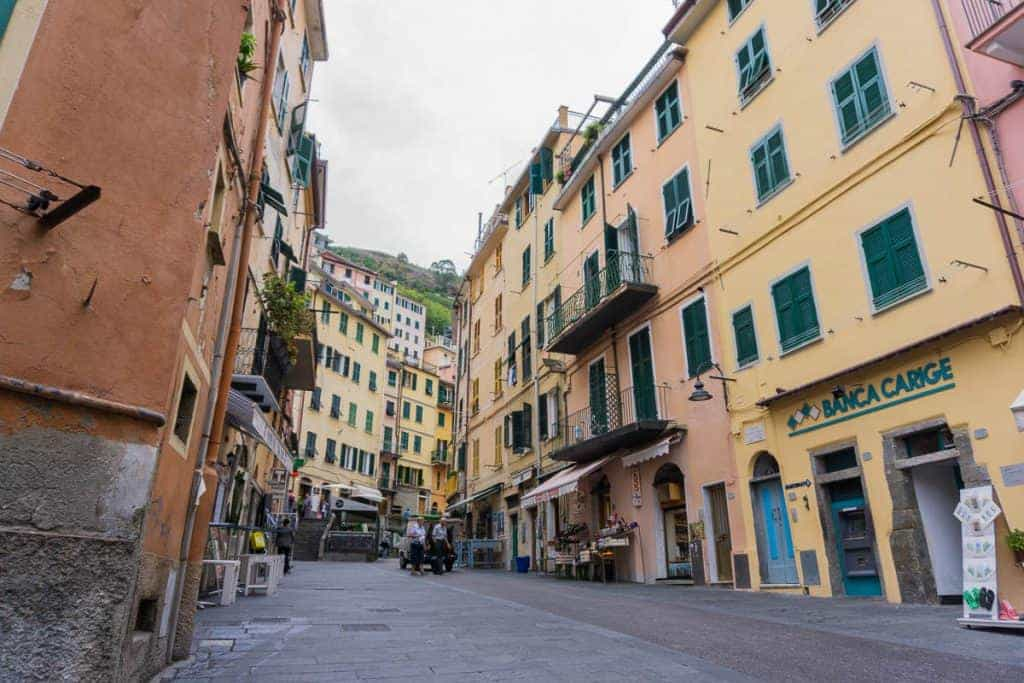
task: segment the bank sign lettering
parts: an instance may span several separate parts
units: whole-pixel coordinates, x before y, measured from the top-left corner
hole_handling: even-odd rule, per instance
[[[867,385],[860,385],[847,389],[843,394],[821,400],[820,405],[805,403],[792,414],[787,421],[791,436],[799,435],[885,409],[954,388],[954,375],[950,359],[946,357],[908,370]]]

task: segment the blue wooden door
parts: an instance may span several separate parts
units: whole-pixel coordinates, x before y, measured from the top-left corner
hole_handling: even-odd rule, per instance
[[[754,484],[755,498],[758,504],[762,521],[759,537],[759,551],[762,556],[761,566],[765,574],[761,582],[773,584],[797,584],[798,580],[787,512],[784,500],[784,494],[779,478]]]

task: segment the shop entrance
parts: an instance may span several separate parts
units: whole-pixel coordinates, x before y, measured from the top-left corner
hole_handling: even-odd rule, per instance
[[[751,486],[751,498],[754,511],[755,527],[762,582],[769,584],[798,584],[798,579],[788,517],[778,464],[774,457],[767,453],[761,453],[755,462]]]
[[[724,484],[720,483],[705,487],[705,499],[710,526],[707,530],[707,537],[713,545],[710,555],[712,565],[711,569],[712,581],[719,583],[729,583],[733,582],[731,533],[728,515],[727,498]]]
[[[955,602],[961,599],[963,587],[962,548],[961,527],[959,522],[952,514],[960,499],[960,491],[964,486],[957,461],[953,459],[912,468],[911,475],[921,517],[938,596],[944,602]]]
[[[690,551],[690,540],[683,474],[675,464],[666,464],[659,469],[655,476],[654,483],[660,508],[664,535],[666,578],[670,580],[693,582],[693,569]]]
[[[511,554],[512,562],[515,562],[515,558],[519,557],[519,518],[517,513],[510,514],[511,536]]]

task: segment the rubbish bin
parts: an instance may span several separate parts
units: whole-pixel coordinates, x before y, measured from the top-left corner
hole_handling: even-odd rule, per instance
[[[531,558],[528,556],[520,556],[516,558],[516,569],[518,573],[528,573],[529,571]]]

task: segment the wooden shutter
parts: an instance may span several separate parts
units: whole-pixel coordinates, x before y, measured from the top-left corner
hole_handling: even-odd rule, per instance
[[[549,182],[554,179],[553,162],[553,152],[551,148],[546,147],[542,147],[540,151],[540,155],[541,171],[543,180]]]
[[[548,425],[547,394],[543,394],[540,398],[538,405],[539,437],[542,441],[548,439]]]
[[[746,0],[728,0],[727,5],[728,5],[729,15],[730,20],[738,15],[741,10],[745,7]]]
[[[790,173],[789,171],[782,131],[778,130],[767,139],[766,146],[767,158],[771,172],[773,191],[789,178]]]
[[[742,367],[758,359],[758,352],[753,320],[752,308],[749,306],[733,314],[733,324],[737,350],[737,364]]]
[[[665,232],[666,236],[671,235],[675,232],[676,214],[678,204],[675,187],[676,189],[675,177],[662,187],[664,205],[665,209]]]
[[[773,288],[773,297],[775,302],[783,351],[787,351],[817,337],[819,333],[819,328],[811,284],[809,268],[805,268],[779,282]]]
[[[926,287],[927,285],[909,210],[904,210],[862,234],[862,243],[875,307],[880,308],[895,302]]]
[[[854,70],[862,106],[862,118],[867,122],[874,121],[886,110],[887,98],[881,78],[876,50],[872,50],[857,63]]]
[[[704,301],[703,298],[685,308],[683,312],[683,321],[687,361],[690,377],[696,376],[710,367],[711,359],[708,326]]]
[[[832,83],[833,96],[842,132],[842,139],[845,144],[859,133],[861,120],[861,115],[858,94],[852,69],[843,74]]]
[[[539,195],[543,194],[544,186],[544,182],[542,165],[540,161],[538,161],[531,164],[530,169],[530,179],[529,192],[535,195]]]
[[[890,255],[889,246],[884,223],[862,233],[861,238],[865,261],[874,302],[877,307],[882,299],[896,287],[896,274]]]
[[[302,187],[308,187],[311,173],[311,166],[315,151],[314,138],[309,135],[302,135],[298,145],[293,163],[293,174],[296,184]]]
[[[771,192],[772,187],[768,156],[767,144],[761,142],[753,151],[751,155],[751,161],[753,168],[757,193],[760,200]]]

